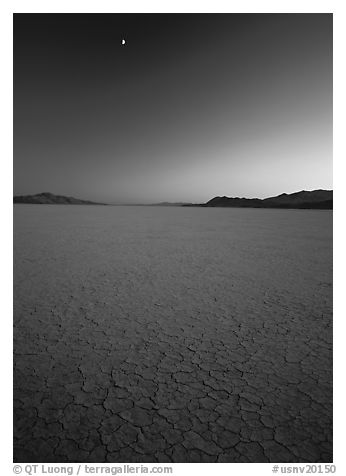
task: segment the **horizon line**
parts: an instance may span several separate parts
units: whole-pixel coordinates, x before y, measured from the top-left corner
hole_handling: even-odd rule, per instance
[[[112,202],[110,201],[106,203],[103,201],[98,202],[107,205],[122,206],[138,206],[170,204],[197,204],[195,205],[206,203],[210,200],[214,198],[232,198],[236,199],[259,200],[263,200],[277,197],[283,195],[290,195],[303,192],[309,192],[320,191],[333,192],[333,188],[329,189],[318,188],[316,189],[310,189],[312,190],[303,189],[293,192],[284,192],[274,195],[267,196],[263,198],[242,196],[216,195],[208,199],[204,203],[203,201],[195,202],[184,200],[165,200],[142,202],[128,202],[130,201],[122,202]],[[90,199],[84,199],[78,198],[72,195],[65,195],[49,192],[38,192],[40,193],[26,194],[19,194],[13,195],[13,198],[24,197],[29,197],[41,195],[51,195],[58,196],[86,201],[95,201]]]

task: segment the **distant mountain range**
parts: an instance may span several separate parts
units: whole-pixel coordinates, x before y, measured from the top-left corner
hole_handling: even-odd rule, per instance
[[[169,206],[174,206],[172,207],[181,206],[190,206],[193,204],[186,202],[161,202],[157,203],[151,204],[151,206],[164,206],[162,207]]]
[[[216,197],[203,204],[194,205],[190,204],[185,206],[216,207],[231,207],[264,208],[285,208],[308,209],[333,209],[333,190],[323,190],[306,191],[302,191],[290,194],[283,193],[283,194],[277,196],[264,199],[252,198],[238,198],[240,197],[231,198],[226,196],[220,197]]]
[[[155,205],[158,206],[209,207],[266,208],[284,208],[307,209],[333,209],[333,190],[321,190],[303,191],[290,194],[284,193],[280,195],[263,199],[253,198],[249,198],[229,197],[225,196],[221,197],[215,197],[205,203],[200,204],[196,204],[180,202],[173,203],[167,202],[162,202]],[[57,204],[90,205],[108,205],[104,203],[100,203],[47,193],[47,192],[34,195],[20,196],[16,196],[12,199],[14,203],[31,204]]]
[[[46,193],[40,193],[35,195],[17,196],[13,197],[13,203],[30,204],[61,204],[84,205],[107,205],[103,203],[100,203],[84,200],[77,199],[72,197],[68,197],[45,192]]]

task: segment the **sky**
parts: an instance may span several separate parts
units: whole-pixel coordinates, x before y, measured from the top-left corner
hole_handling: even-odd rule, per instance
[[[215,196],[266,197],[303,190],[332,189],[332,14],[14,14],[14,195],[23,195],[45,192],[110,203],[205,202]]]

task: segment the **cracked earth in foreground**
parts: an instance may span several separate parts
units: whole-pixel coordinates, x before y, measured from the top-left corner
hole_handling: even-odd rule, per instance
[[[188,208],[16,205],[14,214],[14,462],[332,462],[332,211],[215,209]]]

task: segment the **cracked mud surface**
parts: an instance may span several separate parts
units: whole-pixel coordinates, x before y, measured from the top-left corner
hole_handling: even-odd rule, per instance
[[[164,208],[156,207],[105,207],[20,205],[14,207],[14,462],[332,462],[332,213],[328,211]]]

